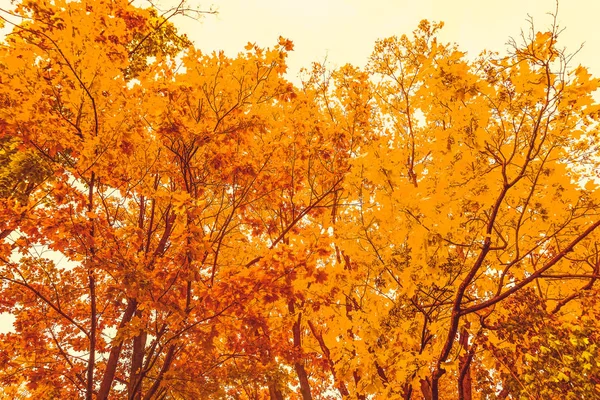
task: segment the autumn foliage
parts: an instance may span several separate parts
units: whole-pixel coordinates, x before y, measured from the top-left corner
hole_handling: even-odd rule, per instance
[[[13,9],[0,10],[3,23],[18,23],[0,45],[0,312],[15,316],[14,331],[0,335],[0,398],[7,399],[440,399],[600,399],[600,274],[599,107],[591,96],[600,84],[560,46],[556,23],[546,32],[526,31],[505,56],[487,52],[469,59],[456,46],[439,42],[435,36],[442,25],[423,21],[411,35],[379,40],[365,68],[348,65],[332,71],[317,63],[303,73],[300,86],[286,80],[286,55],[294,46],[285,38],[266,50],[251,43],[233,59],[221,53],[205,54],[178,32],[168,18],[186,12],[182,5],[164,15],[152,8],[138,9],[125,0],[24,0]]]

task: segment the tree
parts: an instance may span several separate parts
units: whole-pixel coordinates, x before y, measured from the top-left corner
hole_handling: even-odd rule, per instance
[[[0,261],[0,311],[15,315],[15,329],[0,340],[0,377],[6,398],[166,399],[223,398],[359,398],[439,399],[554,398],[566,392],[573,398],[599,396],[597,301],[599,208],[595,177],[599,111],[591,96],[600,84],[582,67],[570,68],[572,56],[556,45],[560,31],[554,22],[549,32],[524,34],[508,56],[488,53],[471,62],[453,45],[438,43],[436,33],[442,26],[423,21],[413,35],[378,40],[366,69],[348,65],[333,71],[315,63],[298,88],[284,78],[291,42],[281,37],[273,48],[263,49],[251,43],[233,59],[221,53],[204,54],[176,31],[169,17],[188,10],[183,3],[165,14],[132,6],[128,1],[95,0],[86,2],[26,1],[1,15],[23,18],[0,47],[0,210],[2,214]]]

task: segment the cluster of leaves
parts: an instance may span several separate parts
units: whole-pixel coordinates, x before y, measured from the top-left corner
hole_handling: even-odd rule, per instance
[[[583,67],[569,68],[570,55],[556,46],[559,30],[526,34],[507,56],[485,53],[471,62],[453,45],[439,43],[435,36],[441,25],[423,21],[412,35],[379,40],[365,69],[347,65],[332,72],[316,63],[297,88],[284,78],[291,41],[282,38],[269,50],[250,44],[236,58],[200,52],[168,20],[182,5],[166,14],[135,7],[125,0],[24,0],[12,11],[2,10],[1,19],[22,18],[0,46],[0,309],[15,316],[14,331],[0,336],[0,382],[3,398],[170,399],[221,398],[249,399],[320,398],[460,399],[553,398],[592,398],[600,396],[598,304],[600,200],[596,184],[599,108],[591,96],[600,84]]]

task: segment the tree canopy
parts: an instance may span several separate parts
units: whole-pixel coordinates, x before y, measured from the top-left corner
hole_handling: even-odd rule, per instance
[[[186,12],[183,4],[167,13],[136,7],[126,0],[23,0],[11,10],[0,8],[0,20],[15,26],[0,45],[0,312],[15,316],[14,331],[0,335],[0,398],[13,399],[427,399],[600,399],[600,284],[600,193],[598,189],[600,108],[592,96],[600,85],[561,45],[556,19],[547,32],[525,31],[505,55],[487,52],[471,60],[455,46],[436,39],[442,24],[422,21],[412,34],[378,40],[366,67],[347,65],[334,70],[317,63],[304,70],[299,86],[286,79],[286,58],[294,44],[281,36],[271,49],[250,43],[233,59],[221,52],[205,54],[175,29],[170,16]]]

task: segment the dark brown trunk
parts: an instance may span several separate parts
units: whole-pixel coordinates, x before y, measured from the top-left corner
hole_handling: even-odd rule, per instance
[[[97,321],[97,317],[95,287],[95,277],[92,269],[88,272],[89,278],[89,286],[91,302],[90,310],[91,316],[91,327],[89,339],[90,339],[90,351],[88,359],[87,377],[86,394],[86,400],[92,400],[93,394],[94,373],[95,363],[95,351],[96,341]]]
[[[107,400],[111,387],[114,380],[115,374],[122,348],[122,340],[112,346],[107,363],[106,369],[100,387],[97,397],[98,400]],[[134,313],[137,304],[134,299],[129,299],[128,304],[120,323],[118,332],[130,321]]]
[[[284,400],[283,396],[281,392],[277,386],[275,382],[271,381],[268,383],[270,399],[273,400]]]
[[[413,390],[412,385],[408,384],[404,384],[403,386],[403,390],[402,397],[403,395],[403,400],[409,400],[411,399]]]
[[[472,381],[470,369],[470,365],[471,357],[469,357],[465,364],[465,369],[466,373],[464,375],[459,383],[459,400],[472,400]],[[463,363],[461,360],[461,364]],[[462,370],[462,364],[461,367]]]
[[[305,367],[301,359],[294,362],[294,368],[299,380],[300,390],[303,400],[312,400],[310,385]],[[302,313],[298,313],[297,318],[293,325],[292,332],[293,330],[293,342],[297,357],[300,357],[302,353],[301,332],[301,323]],[[289,310],[292,315],[295,311],[294,303],[290,302],[288,305]]]
[[[87,260],[90,300],[90,308],[91,324],[89,337],[90,345],[90,351],[88,359],[86,390],[86,400],[92,400],[93,396],[95,361],[97,325],[96,289],[95,284],[94,268],[93,268],[95,249],[93,242],[92,242],[89,249],[88,260]],[[89,185],[88,198],[88,203],[87,210],[91,213],[93,209],[93,194],[95,187],[95,173],[92,172]],[[90,235],[93,241],[95,234],[94,220],[90,219],[91,224]]]
[[[147,335],[145,331],[143,331],[133,339],[133,350],[131,362],[129,385],[128,386],[128,399],[133,400],[141,400],[142,389],[141,378],[142,380],[141,372],[142,372],[146,341]],[[141,311],[137,311],[135,316],[141,319],[143,316]]]
[[[299,362],[294,364],[295,370],[298,376],[300,384],[300,391],[304,400],[312,400],[312,394],[311,396],[310,386],[307,375],[306,371],[303,364]]]
[[[175,354],[175,346],[171,345],[168,350],[162,367],[155,381],[146,394],[143,398],[145,400],[149,400],[153,398],[153,397],[160,387],[163,378],[165,373],[169,370]]]
[[[432,386],[428,380],[426,379],[421,379],[420,382],[421,393],[422,393],[424,400],[431,400],[433,399]]]
[[[459,341],[461,347],[465,350],[465,354],[462,355],[459,360],[459,375],[458,382],[459,400],[472,400],[472,393],[471,362],[474,354],[473,349],[469,349],[469,339],[468,326],[462,328]]]

